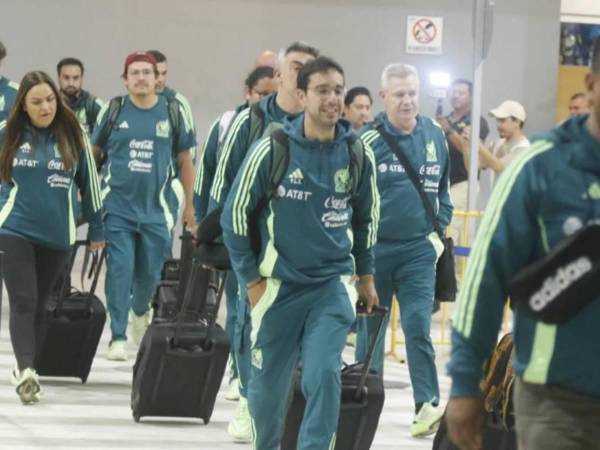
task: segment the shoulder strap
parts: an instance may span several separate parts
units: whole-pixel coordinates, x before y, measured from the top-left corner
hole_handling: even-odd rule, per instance
[[[248,138],[248,147],[262,136],[264,127],[264,111],[260,108],[259,103],[255,103],[255,104],[251,106],[249,114],[249,124],[250,128]]]
[[[270,136],[270,146],[271,144],[269,178],[268,183],[269,185],[266,194],[261,198],[252,212],[250,218],[249,235],[252,248],[255,254],[260,253],[260,234],[258,228],[258,219],[261,213],[268,205],[272,198],[276,195],[277,189],[284,176],[289,164],[289,142],[287,134],[281,129],[276,129]]]
[[[288,136],[282,128],[273,131],[271,135],[271,165],[269,175],[269,191],[272,195],[282,181],[289,164],[289,140]]]
[[[420,197],[428,217],[432,223],[437,234],[442,238],[444,237],[443,233],[436,216],[432,205],[423,188],[416,171],[412,166],[408,158],[403,151],[399,143],[386,131],[382,122],[377,122],[375,128],[379,133],[392,152],[396,155],[398,159],[401,163],[405,170],[407,175],[417,191]]]
[[[112,98],[109,102],[106,113],[107,119],[106,126],[100,130],[101,135],[99,141],[104,141],[108,140],[112,131],[118,129],[117,120],[122,107],[124,101],[124,97],[120,96]],[[98,171],[103,166],[106,161],[107,157],[107,149],[103,148],[104,152],[102,156],[101,160],[98,166]]]
[[[223,145],[226,136],[232,123],[237,115],[236,111],[230,110],[222,114],[219,120],[218,143],[219,146]]]
[[[353,196],[357,194],[360,183],[361,182],[364,168],[365,150],[362,142],[356,134],[352,133],[348,139],[348,147],[350,159],[350,171],[352,187],[351,191]]]
[[[108,124],[106,133],[110,131],[118,126],[116,123],[119,114],[122,108],[124,101],[124,96],[117,96],[110,100],[107,112]]]
[[[172,152],[175,153],[178,149],[176,148],[179,140],[180,132],[180,102],[175,98],[169,97],[165,97],[167,101],[168,116],[169,124],[171,129],[172,137]]]
[[[86,120],[89,130],[93,129],[95,119],[94,114],[94,109],[96,98],[91,94],[87,93],[87,97],[86,97],[84,105],[84,109],[86,114]]]

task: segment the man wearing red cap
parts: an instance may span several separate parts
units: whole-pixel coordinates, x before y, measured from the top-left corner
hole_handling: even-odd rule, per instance
[[[98,155],[104,155],[102,196],[104,200],[107,239],[111,243],[108,253],[106,283],[107,304],[111,319],[112,337],[107,358],[113,360],[127,360],[126,346],[129,309],[133,310],[130,333],[138,344],[149,322],[149,303],[160,276],[160,270],[171,249],[171,232],[176,221],[166,200],[172,196],[171,183],[175,173],[173,160],[178,162],[180,178],[185,192],[184,223],[195,225],[192,202],[193,166],[190,149],[195,146],[194,134],[184,124],[185,120],[179,106],[173,114],[171,105],[165,97],[156,94],[157,70],[155,57],[145,51],[129,54],[125,62],[123,78],[129,95],[118,98],[120,105],[118,110],[111,109],[111,102],[101,111],[91,140]]]

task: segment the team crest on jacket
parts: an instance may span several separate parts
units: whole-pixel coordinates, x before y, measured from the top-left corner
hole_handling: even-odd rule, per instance
[[[431,140],[426,146],[426,161],[429,162],[437,162],[437,155],[435,143]]]
[[[348,193],[351,187],[350,182],[350,174],[348,168],[344,168],[337,171],[334,175],[335,193]]]
[[[6,103],[5,98],[4,96],[0,96],[0,111],[5,109]]]
[[[169,136],[169,124],[168,120],[164,120],[166,121],[161,121],[157,122],[156,127],[156,136],[159,137],[168,138]]]
[[[600,198],[600,184],[596,182],[595,182],[590,185],[590,186],[588,190],[588,195],[590,199],[595,200],[599,200]]]
[[[61,155],[58,146],[59,145],[55,143],[53,147],[54,155],[55,158],[61,158]]]

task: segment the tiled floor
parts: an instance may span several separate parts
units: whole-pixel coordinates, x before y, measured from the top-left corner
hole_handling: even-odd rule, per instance
[[[4,294],[0,335],[0,449],[144,449],[223,449],[236,450],[249,449],[250,445],[232,443],[226,432],[227,423],[237,404],[223,399],[225,384],[221,389],[210,424],[206,426],[199,421],[169,419],[161,420],[143,420],[136,424],[131,417],[130,402],[131,370],[132,362],[121,363],[106,361],[105,356],[109,336],[106,328],[87,384],[83,385],[76,379],[46,379],[42,381],[45,393],[41,402],[34,406],[22,406],[7,376],[14,363],[8,332],[8,301]],[[407,366],[389,358],[386,362],[386,401],[372,450],[431,449],[432,438],[415,440],[409,436],[408,428],[413,416],[412,393],[410,387],[397,388],[409,380]],[[449,350],[449,346],[437,346],[438,364],[443,401],[447,399],[449,380],[442,372]],[[346,348],[346,360],[351,360],[353,349]],[[434,333],[439,335],[439,323],[434,323]],[[136,348],[130,347],[132,359]]]

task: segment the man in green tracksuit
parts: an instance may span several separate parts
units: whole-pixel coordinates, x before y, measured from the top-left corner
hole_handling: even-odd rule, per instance
[[[84,71],[84,64],[77,58],[68,57],[60,60],[57,66],[57,73],[61,96],[65,102],[74,113],[81,125],[89,136],[91,137],[99,113],[103,106],[103,102],[95,96],[82,88]],[[84,220],[81,209],[80,201],[76,198],[74,205],[77,224],[80,225]],[[58,282],[62,282],[59,278]]]
[[[57,74],[61,95],[69,107],[75,114],[81,124],[89,135],[91,136],[99,113],[103,106],[103,102],[95,96],[82,88],[84,71],[83,63],[77,58],[68,57],[60,60],[57,66]]]
[[[7,120],[9,114],[16,97],[17,92],[19,87],[18,83],[9,80],[1,76],[0,77],[0,122]],[[7,52],[5,47],[0,41],[0,66],[6,56]]]
[[[452,380],[451,399],[448,405],[448,428],[451,439],[466,450],[481,448],[481,429],[483,409],[479,386],[484,361],[492,352],[497,340],[510,281],[523,268],[540,259],[575,231],[589,224],[600,223],[600,38],[594,46],[591,72],[586,75],[586,84],[592,104],[590,115],[576,116],[532,141],[532,146],[505,169],[494,189],[473,246],[453,322],[452,353],[448,368]],[[561,325],[546,324],[516,310],[514,319],[515,365],[517,379],[514,394],[515,415],[519,448],[530,450],[552,450],[599,449],[600,436],[600,297]]]
[[[373,279],[373,247],[376,238],[379,209],[374,157],[369,147],[359,144],[363,166],[357,170],[351,151],[353,134],[348,122],[339,120],[343,106],[344,80],[342,68],[330,58],[320,57],[304,65],[298,76],[298,95],[306,112],[295,119],[287,119],[281,134],[288,143],[287,166],[276,189],[276,194],[259,213],[258,225],[262,246],[257,256],[251,248],[249,217],[272,189],[270,175],[275,163],[273,137],[266,137],[253,146],[235,180],[221,219],[225,242],[241,286],[246,286],[252,310],[251,354],[253,367],[247,392],[252,423],[253,447],[258,450],[275,450],[279,447],[292,375],[300,354],[302,366],[302,389],[307,403],[298,442],[298,450],[322,450],[334,447],[340,405],[341,383],[340,378],[341,356],[348,331],[355,318],[354,307],[356,292],[349,282],[355,272],[359,277],[359,287],[369,309],[378,302]]]
[[[212,124],[205,140],[199,165],[196,173],[194,189],[194,208],[197,224],[205,217],[208,209],[211,188],[217,168],[217,158],[231,124],[240,113],[266,97],[271,95],[276,88],[273,68],[266,66],[261,66],[252,70],[245,80],[246,99],[244,103],[235,108],[220,115]]]
[[[296,42],[280,53],[276,75],[279,84],[277,93],[263,99],[251,108],[244,110],[235,118],[228,131],[223,147],[218,157],[218,164],[211,190],[208,210],[224,205],[234,180],[251,145],[274,129],[280,127],[285,117],[298,115],[302,110],[302,106],[299,102],[296,91],[298,71],[304,64],[318,56],[318,50],[306,44]],[[239,297],[236,330],[233,346],[239,374],[240,394],[240,404],[235,416],[228,426],[228,433],[237,441],[250,441],[250,419],[247,407],[247,385],[250,369],[250,356],[249,345],[250,327],[249,310],[245,290],[245,286],[242,282],[239,287]]]
[[[166,56],[161,52],[157,50],[149,50],[147,53],[151,54],[155,59],[158,74],[156,82],[156,93],[162,95],[168,100],[176,100],[180,106],[180,112],[183,119],[182,123],[186,133],[191,133],[195,143],[197,139],[196,127],[193,116],[191,105],[187,98],[182,94],[167,86],[168,65]],[[173,163],[175,171],[175,176],[172,181],[172,188],[167,200],[173,216],[178,217],[180,206],[184,200],[184,190],[179,178],[178,165],[175,159]],[[196,158],[197,145],[190,148],[192,160],[195,164]],[[187,223],[186,225],[193,227],[195,223]]]
[[[217,165],[217,154],[222,145],[229,126],[235,117],[241,112],[272,93],[276,89],[273,67],[261,66],[251,71],[245,81],[246,101],[235,109],[223,113],[211,126],[204,144],[200,162],[196,173],[194,185],[194,210],[197,224],[205,217],[208,206],[210,191]],[[227,275],[225,291],[227,306],[226,330],[231,342],[235,340],[235,325],[237,321],[238,297],[238,283],[233,271],[229,271]],[[238,375],[236,358],[232,356],[230,370],[230,386],[224,398],[230,400],[239,400]]]
[[[374,149],[378,172],[378,186],[381,197],[381,220],[376,249],[376,287],[382,305],[389,307],[395,294],[400,306],[401,324],[406,340],[406,350],[415,404],[416,416],[411,428],[412,436],[421,436],[435,432],[442,414],[442,408],[436,408],[440,399],[434,351],[430,336],[430,328],[434,294],[436,261],[443,249],[442,241],[434,231],[418,192],[407,176],[405,169],[380,134],[384,131],[399,144],[419,177],[425,191],[436,212],[440,227],[444,230],[450,221],[453,209],[448,190],[449,156],[443,131],[433,120],[418,113],[419,79],[415,67],[401,64],[391,64],[384,69],[381,89],[385,112],[379,114],[373,124],[368,125],[361,135],[362,140]],[[360,318],[358,323],[356,356],[359,361],[365,358],[370,340],[375,330],[375,321],[370,318]],[[383,372],[384,336],[381,336],[374,355],[373,368]],[[382,124],[381,133],[377,128]]]
[[[108,309],[111,317],[112,337],[107,358],[114,360],[126,360],[127,327],[129,310],[133,311],[130,331],[133,339],[138,345],[149,323],[149,305],[165,259],[170,256],[172,232],[176,219],[167,202],[174,173],[173,160],[177,160],[181,180],[186,192],[186,203],[183,216],[184,222],[193,223],[193,165],[189,149],[195,145],[194,137],[190,130],[180,126],[175,131],[167,100],[155,93],[156,63],[151,54],[136,51],[127,57],[123,76],[129,94],[121,98],[121,107],[112,124],[108,104],[100,114],[92,139],[98,153],[106,152],[106,162],[103,167],[102,192],[105,210],[104,221],[109,245],[107,263],[106,292]],[[182,124],[181,110],[177,109],[179,116],[177,122]]]

